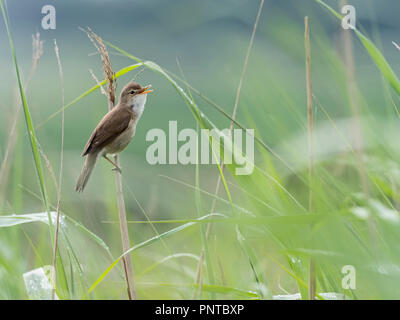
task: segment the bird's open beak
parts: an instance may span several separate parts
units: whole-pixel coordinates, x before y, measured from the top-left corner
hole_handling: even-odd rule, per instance
[[[147,94],[153,91],[154,90],[149,89],[151,88],[151,85],[147,85],[149,86],[144,87],[142,92],[139,93],[142,94]]]

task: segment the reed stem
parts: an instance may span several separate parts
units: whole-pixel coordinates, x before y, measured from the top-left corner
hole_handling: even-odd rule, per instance
[[[313,145],[313,112],[312,91],[311,68],[311,54],[309,32],[309,19],[307,15],[305,18],[305,44],[306,66],[306,75],[307,97],[307,107],[308,129],[308,135],[309,169],[309,212],[312,212],[313,208],[313,195],[312,191],[313,187],[314,172]],[[315,271],[315,262],[313,258],[314,257],[310,257],[309,264],[309,290],[308,294],[310,301],[315,299],[316,286]]]

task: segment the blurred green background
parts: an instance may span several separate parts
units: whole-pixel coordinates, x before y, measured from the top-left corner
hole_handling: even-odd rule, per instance
[[[257,173],[244,182],[226,171],[233,202],[263,218],[275,215],[267,204],[279,209],[280,215],[296,215],[308,206],[308,186],[297,177],[308,178],[307,113],[304,43],[304,16],[310,17],[313,92],[314,96],[315,169],[314,212],[340,217],[356,208],[362,208],[378,221],[357,217],[362,221],[336,221],[317,227],[316,243],[310,243],[310,225],[276,223],[271,225],[243,224],[241,228],[246,244],[240,241],[234,223],[216,223],[212,230],[209,245],[212,271],[208,267],[201,298],[264,298],[301,291],[305,299],[308,260],[311,254],[317,258],[317,292],[341,292],[352,298],[399,298],[398,282],[400,278],[397,253],[398,227],[399,148],[397,142],[399,122],[395,107],[399,101],[358,39],[351,33],[355,70],[351,81],[345,60],[346,48],[340,23],[316,1],[265,0],[241,93],[237,118],[244,126],[255,129],[256,134],[295,170],[296,175],[262,148],[256,148],[255,163],[279,184]],[[88,38],[79,28],[88,26],[104,39],[138,57],[153,61],[178,75],[177,58],[188,82],[231,114],[244,61],[259,4],[256,0],[214,0],[56,1],[56,30],[41,30],[43,1],[13,0],[6,3],[23,83],[28,79],[32,53],[32,34],[40,31],[44,52],[26,94],[34,125],[41,123],[61,107],[61,87],[53,41],[57,39],[64,73],[66,104],[95,84],[89,69],[100,79],[103,75],[100,59]],[[195,203],[195,166],[169,165],[149,165],[146,161],[146,132],[152,128],[167,129],[169,120],[178,120],[178,129],[197,127],[195,119],[169,82],[150,70],[145,70],[136,81],[142,84],[152,83],[154,91],[149,97],[133,141],[121,156],[128,221],[146,220],[143,210],[152,221],[196,219],[198,215]],[[84,193],[75,194],[74,187],[83,162],[80,154],[93,129],[107,110],[107,100],[98,90],[69,107],[65,113],[65,152],[61,207],[64,214],[74,219],[105,241],[115,259],[122,253],[121,249],[114,179],[109,162],[99,161]],[[139,298],[189,299],[193,297],[197,263],[202,247],[200,227],[196,226],[139,250],[132,254]],[[29,299],[22,276],[25,272],[51,263],[51,247],[48,230],[44,224],[32,223],[0,229],[0,299]],[[22,112],[17,123],[17,137],[5,166],[7,174],[0,186],[0,215],[43,212],[39,189]],[[400,42],[399,2],[394,0],[377,1],[360,0],[349,3],[356,7],[357,27],[376,44],[396,73],[400,71],[400,52],[391,42]],[[111,263],[104,251],[71,223],[68,232],[84,273],[79,273],[72,262],[64,262],[69,284],[63,287],[62,298],[81,298],[85,281],[88,288]],[[0,162],[7,154],[10,132],[18,104],[17,84],[3,21],[0,25]],[[58,178],[62,117],[58,115],[37,129],[38,141],[51,166],[51,171],[43,159],[50,202],[56,204],[57,196],[51,172]],[[127,298],[119,265],[91,294],[91,298]],[[180,224],[129,224],[132,246],[152,237]],[[199,182],[202,189],[213,195],[218,175],[218,167],[201,165]],[[228,128],[231,122],[199,97],[193,96],[199,107],[219,128]],[[357,289],[349,291],[341,287],[341,267],[348,264],[357,266]],[[135,62],[109,48],[112,65],[115,71]],[[232,209],[228,202],[218,201],[216,212],[232,216]],[[213,197],[203,194],[201,198],[202,216],[208,213]],[[118,79],[118,92],[135,75],[134,71]],[[379,220],[385,213],[394,217],[389,225]],[[64,261],[72,261],[71,252],[64,248]],[[340,1],[327,1],[336,11]],[[220,187],[219,197],[227,199],[225,189]],[[210,283],[210,272],[214,273],[214,282]],[[164,176],[184,182],[178,183]]]

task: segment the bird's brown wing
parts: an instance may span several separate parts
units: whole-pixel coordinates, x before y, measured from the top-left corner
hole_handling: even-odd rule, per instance
[[[100,150],[113,141],[121,133],[128,127],[129,123],[133,117],[132,111],[127,108],[121,108],[117,110],[116,106],[111,112],[107,113],[101,121],[93,132],[86,145],[82,154],[84,156],[90,153],[93,153]]]

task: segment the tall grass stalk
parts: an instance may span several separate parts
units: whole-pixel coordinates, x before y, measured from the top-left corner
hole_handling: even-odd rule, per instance
[[[60,214],[61,196],[63,171],[64,149],[64,108],[62,112],[61,127],[61,139],[60,162],[60,168],[58,184],[57,193],[56,222],[54,243],[53,260],[53,264],[54,274],[53,281],[54,285],[52,289],[52,299],[56,298],[55,297],[56,277],[56,269],[58,246],[59,228],[60,218]],[[64,80],[62,66],[58,48],[56,40],[54,38],[54,48],[57,60],[61,85],[62,97],[62,106],[63,108],[65,103],[64,92]]]
[[[222,216],[219,214],[208,214],[192,221],[179,226],[157,235],[149,239],[135,245],[129,249],[116,259],[115,259],[113,263],[108,266],[106,270],[102,273],[92,285],[83,297],[84,298],[96,288],[100,283],[109,273],[123,257],[127,256],[132,252],[152,244],[163,239],[171,236],[190,227],[194,226],[201,222],[202,220],[206,220],[207,218],[211,218],[215,216]]]
[[[5,189],[8,184],[7,183],[9,173],[14,154],[14,150],[17,142],[18,132],[18,122],[22,108],[19,98],[16,103],[17,107],[15,111],[10,130],[9,138],[7,144],[4,157],[0,167],[0,204],[2,204],[5,196]],[[39,61],[43,53],[43,42],[40,38],[40,34],[38,32],[34,35],[32,35],[32,63],[28,79],[24,87],[25,93],[28,89],[30,84],[37,67]]]
[[[3,4],[2,0],[0,0],[0,6],[5,24],[9,42],[9,44],[16,74],[20,95],[25,117],[25,121],[35,165],[36,172],[38,178],[42,196],[42,201],[48,216],[50,231],[51,240],[53,241],[54,237],[54,232],[52,218],[51,218],[45,182],[44,174],[40,158],[36,135],[31,116],[28,104],[20,75],[16,54],[16,53],[10,28],[9,27],[8,20]]]
[[[309,173],[309,211],[312,212],[313,208],[313,191],[312,189],[314,176],[313,141],[313,111],[312,90],[311,67],[311,55],[310,42],[309,19],[307,15],[304,20],[305,24],[305,45],[306,67],[306,75],[307,97],[307,108],[308,130],[308,149],[309,157],[308,161]],[[313,257],[310,257],[309,266],[309,299],[314,300],[315,298],[316,283],[315,268],[315,262]]]
[[[356,26],[352,26],[351,30],[352,29],[357,36],[368,53],[375,63],[382,75],[395,91],[400,95],[400,81],[396,74],[386,60],[384,56],[374,43],[358,30]],[[377,257],[380,254],[377,248],[377,236],[375,226],[372,217],[369,217],[367,223],[368,221],[368,228],[373,247],[374,253]],[[381,194],[385,199],[389,206],[394,209],[392,202],[388,199],[384,193],[368,171],[364,171],[370,180],[374,184]],[[323,1],[321,0],[314,0],[327,9],[330,13],[338,19],[341,20],[343,19],[342,15],[337,12]],[[394,104],[397,114],[398,112],[395,104]],[[367,189],[364,193],[367,194]]]
[[[352,120],[353,124],[352,129],[355,141],[355,148],[357,159],[359,166],[357,166],[363,192],[366,194],[368,193],[368,179],[363,159],[362,148],[363,142],[360,121],[360,109],[358,99],[358,92],[355,75],[355,69],[354,56],[353,43],[351,37],[350,30],[348,29],[341,28],[343,46],[344,50],[345,68],[347,80],[347,86],[348,96],[352,113]],[[340,0],[340,9],[347,4],[347,0]]]
[[[399,79],[383,55],[370,39],[365,36],[354,26],[353,30],[370,56],[373,60],[384,77],[396,92],[400,95],[400,81]],[[342,15],[337,12],[328,5],[322,0],[314,0],[320,4],[328,10],[334,16],[341,21],[343,19]]]
[[[116,79],[114,71],[113,71],[108,53],[102,39],[89,28],[88,27],[87,35],[98,51],[100,55],[104,70],[105,75],[108,82],[108,86],[107,90],[109,111],[111,111],[115,104]],[[126,214],[125,200],[124,200],[122,184],[122,176],[119,171],[115,171],[115,176],[117,197],[117,201],[120,225],[122,246],[123,252],[127,252],[130,248],[129,235]],[[122,257],[123,268],[124,270],[127,287],[128,298],[131,300],[135,300],[137,298],[134,280],[134,276],[131,257],[128,253]],[[114,155],[114,160],[115,164],[120,167],[118,155]]]
[[[362,192],[368,197],[369,192],[369,180],[363,158],[363,149],[362,151],[363,140],[360,122],[360,114],[358,98],[358,91],[355,73],[355,66],[353,44],[351,36],[351,30],[342,28],[342,32],[344,52],[348,94],[350,105],[352,112],[352,123],[353,121],[352,129],[355,141],[354,149],[355,149],[356,160],[358,163],[357,169],[360,179]],[[375,228],[373,220],[368,218],[368,226],[371,238],[374,244],[374,248],[376,248]],[[340,0],[340,8],[348,4],[348,0]]]
[[[215,284],[214,270],[212,262],[210,256],[208,242],[209,230],[202,225],[201,224],[200,228],[202,248],[198,266],[195,278],[195,285],[192,299],[196,299],[198,292],[200,298],[202,297],[203,287],[203,272],[204,257],[205,259],[208,278],[210,286]],[[196,163],[195,176],[195,201],[197,216],[200,217],[202,212],[200,184],[199,165]],[[190,88],[187,87],[188,93],[191,100],[195,108],[196,112],[200,112],[191,92]],[[185,76],[178,59],[177,60],[177,65],[180,71],[182,78],[186,80]],[[199,134],[199,122],[197,122],[196,130]],[[211,294],[211,299],[215,299],[215,294],[213,291]],[[197,146],[197,150],[199,150],[199,146]],[[212,149],[213,153],[214,153],[214,149]],[[213,210],[209,212],[213,213]]]
[[[259,21],[264,3],[264,0],[261,0],[253,28],[249,44],[247,50],[241,75],[236,93],[236,95],[229,132],[229,137],[231,137],[236,116],[239,104],[242,86],[247,69],[248,62],[253,45],[255,35]],[[197,268],[197,282],[201,277],[202,265],[204,258],[204,245],[200,255],[200,259]],[[221,175],[218,175],[215,191],[216,196],[219,192],[221,181]],[[211,228],[212,224],[208,223],[206,230],[206,234],[205,241],[208,241],[211,232]],[[210,213],[214,212],[216,207],[216,198],[214,198],[211,206]],[[225,167],[225,163],[222,161],[221,166],[222,172]],[[198,282],[195,283],[198,284]]]

